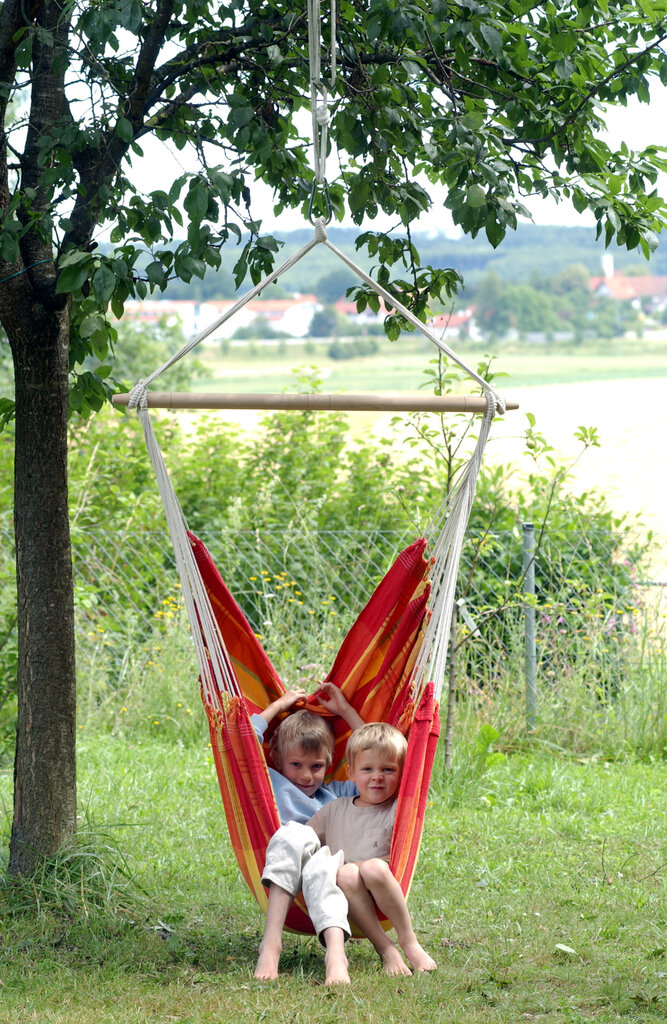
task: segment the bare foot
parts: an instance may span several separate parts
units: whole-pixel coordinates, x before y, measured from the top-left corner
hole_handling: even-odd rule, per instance
[[[437,965],[430,955],[425,951],[416,938],[402,946],[404,952],[408,960],[414,969],[418,973],[431,971],[436,969]]]
[[[327,950],[324,957],[325,965],[325,985],[344,984],[350,985],[350,980],[348,972],[348,961],[345,955],[333,950]]]
[[[254,974],[254,978],[258,980],[276,980],[278,977],[278,969],[281,950],[281,946],[269,946],[263,942],[260,946],[258,959]]]
[[[385,973],[390,976],[406,975],[411,975],[411,971],[404,961],[397,947],[392,944],[380,953]]]

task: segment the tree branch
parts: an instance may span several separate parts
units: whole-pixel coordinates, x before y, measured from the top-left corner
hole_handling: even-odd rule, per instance
[[[139,127],[143,122],[147,108],[146,101],[153,77],[156,64],[174,8],[174,0],[159,0],[154,18],[152,19],[139,53],[131,86],[128,92],[128,101],[126,105],[125,115],[134,127]]]

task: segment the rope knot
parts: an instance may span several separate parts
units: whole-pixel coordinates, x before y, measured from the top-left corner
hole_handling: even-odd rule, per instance
[[[326,222],[323,217],[318,217],[313,222],[315,230],[315,240],[319,243],[327,241],[326,226]]]
[[[138,407],[141,411],[147,409],[147,388],[144,380],[142,379],[131,389],[128,404],[128,409],[134,409]]]
[[[495,409],[494,412],[500,415],[504,415],[506,412],[506,404],[504,400],[499,393],[492,389],[492,393],[495,405]]]
[[[324,126],[328,126],[330,122],[330,117],[328,104],[326,99],[316,105],[315,112],[315,118],[318,125],[322,127]]]

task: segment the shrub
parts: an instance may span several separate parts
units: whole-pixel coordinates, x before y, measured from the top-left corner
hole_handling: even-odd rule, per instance
[[[396,553],[428,524],[473,441],[468,420],[449,417],[442,426],[416,420],[408,459],[398,433],[379,442],[365,437],[351,444],[343,414],[275,413],[250,437],[214,417],[200,417],[193,432],[170,414],[157,418],[157,433],[189,526],[202,537],[280,672],[288,681],[325,672],[343,635]],[[566,470],[548,461],[546,472],[535,468],[524,483],[503,467],[482,471],[462,559],[459,593],[465,600],[467,620],[461,617],[457,658],[461,701],[482,709],[506,694],[511,708],[513,689],[522,672],[522,523],[533,521],[537,537],[535,602],[539,632],[538,673],[551,694],[572,694],[583,687],[596,707],[618,710],[625,691],[618,685],[650,663],[648,653],[637,659],[647,613],[637,581],[651,538],[635,539],[636,524],[612,514],[600,493],[571,494]],[[71,429],[71,511],[75,577],[81,721],[85,726],[167,733],[185,739],[198,735],[191,692],[197,674],[189,642],[175,625],[183,620],[175,571],[157,490],[137,419],[109,411]],[[0,601],[0,643],[5,642],[0,695],[0,727],[8,744],[15,716],[15,647],[11,561],[0,565],[5,584]],[[456,374],[440,364],[434,372],[437,390],[453,386]],[[655,664],[660,665],[654,638],[644,643]],[[537,434],[527,438],[551,460]],[[300,385],[317,388],[317,380],[305,377]],[[582,434],[583,446],[593,443],[591,432]]]

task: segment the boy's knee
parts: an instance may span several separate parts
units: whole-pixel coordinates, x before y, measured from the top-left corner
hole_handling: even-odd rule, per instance
[[[387,862],[378,858],[372,858],[359,864],[359,871],[362,879],[365,885],[370,886],[386,881],[390,878],[394,879]]]
[[[359,880],[359,866],[354,863],[348,863],[340,866],[337,873],[337,882],[339,886],[343,887],[347,885],[352,885]]]

